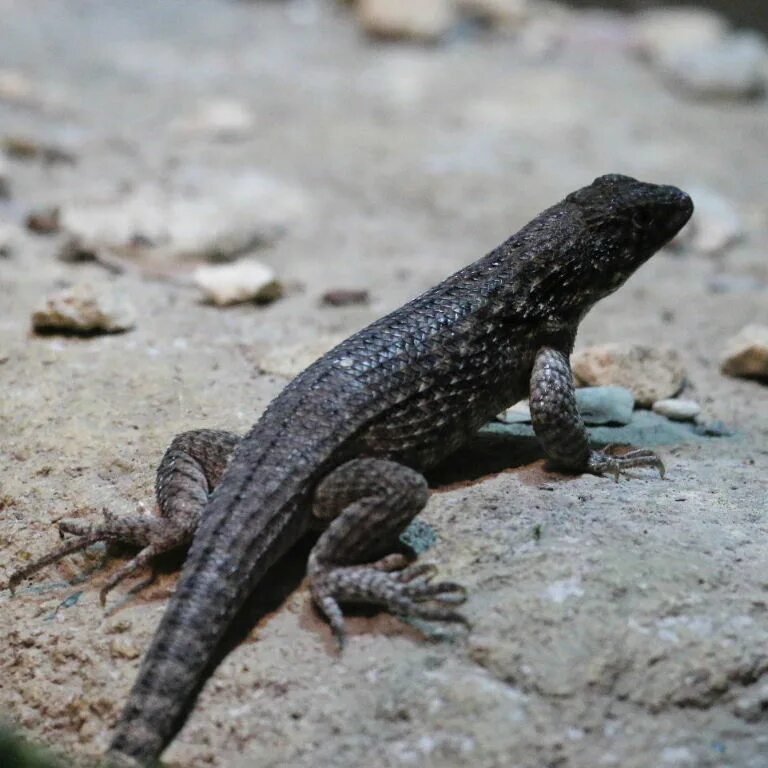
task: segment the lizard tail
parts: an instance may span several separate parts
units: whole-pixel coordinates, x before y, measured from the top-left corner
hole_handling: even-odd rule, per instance
[[[160,755],[182,726],[205,682],[222,658],[218,651],[225,633],[242,605],[269,568],[303,533],[302,515],[287,513],[284,507],[257,514],[248,535],[226,526],[226,515],[218,515],[214,501],[205,514],[224,519],[224,524],[210,536],[211,531],[198,532],[176,589],[146,654],[107,753],[107,765],[122,768],[156,765]]]

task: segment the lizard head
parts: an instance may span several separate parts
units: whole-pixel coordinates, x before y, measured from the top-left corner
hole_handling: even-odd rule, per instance
[[[645,183],[624,175],[613,174],[599,177],[590,185],[568,195],[564,202],[583,223],[583,239],[578,250],[587,262],[580,265],[582,276],[588,278],[594,292],[606,296],[620,286],[630,275],[659,249],[673,238],[689,219],[693,211],[693,203],[688,195],[676,187]]]

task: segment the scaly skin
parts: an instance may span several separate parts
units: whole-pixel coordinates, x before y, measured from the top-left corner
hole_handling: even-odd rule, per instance
[[[379,603],[394,612],[458,621],[448,605],[461,588],[452,584],[429,584],[425,567],[408,566],[380,551],[424,505],[427,489],[418,475],[466,442],[491,416],[530,393],[533,425],[546,451],[558,464],[570,470],[617,473],[629,466],[660,466],[651,452],[616,459],[590,449],[575,403],[568,359],[580,320],[598,300],[614,291],[644,262],[679,231],[693,213],[691,199],[677,188],[647,184],[622,176],[604,176],[545,211],[491,253],[340,344],[292,381],[241,441],[231,435],[210,442],[219,470],[230,461],[220,480],[200,458],[180,449],[160,466],[157,492],[164,517],[181,519],[174,531],[197,529],[177,587],[142,665],[108,753],[115,765],[152,765],[174,736],[207,671],[214,650],[237,610],[271,565],[318,519],[332,522],[309,558],[312,595],[342,639],[343,617],[336,601],[363,600]],[[180,511],[174,507],[181,492],[187,502]],[[194,445],[196,432],[182,437]],[[365,558],[378,560],[365,567]]]

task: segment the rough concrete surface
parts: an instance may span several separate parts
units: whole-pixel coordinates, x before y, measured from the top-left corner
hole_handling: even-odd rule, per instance
[[[121,200],[138,188],[177,190],[191,174],[200,187],[221,188],[229,177],[251,171],[301,193],[301,211],[256,254],[285,283],[285,297],[268,306],[246,304],[224,309],[206,305],[190,279],[195,259],[153,254],[138,223],[132,248],[101,263],[64,263],[56,258],[63,236],[14,231],[9,255],[0,258],[0,585],[14,568],[58,545],[57,520],[131,511],[142,501],[151,509],[154,467],[174,433],[199,426],[246,430],[286,380],[260,371],[260,361],[302,343],[350,333],[491,249],[542,209],[606,171],[711,190],[729,200],[744,218],[744,237],[725,252],[707,257],[684,248],[662,252],[584,321],[577,345],[628,341],[675,346],[689,371],[684,396],[701,402],[705,420],[723,420],[736,434],[661,447],[667,478],[639,471],[621,481],[553,473],[538,454],[503,471],[442,476],[422,518],[438,533],[428,557],[440,563],[442,575],[468,586],[471,632],[439,639],[381,614],[353,618],[349,646],[339,657],[303,586],[260,622],[219,667],[164,761],[170,766],[351,766],[700,767],[766,768],[768,756],[768,387],[719,373],[722,345],[746,324],[768,322],[767,102],[700,102],[674,94],[628,49],[628,18],[576,13],[557,47],[464,26],[438,46],[370,42],[343,3],[134,0],[0,2],[0,133],[61,146],[78,157],[76,165],[10,158],[4,171],[12,196],[0,202],[0,219],[21,226],[31,209]],[[97,549],[62,560],[21,585],[14,598],[0,591],[0,711],[27,734],[80,764],[103,750],[176,577],[172,562],[153,586],[131,598],[122,584],[102,610],[97,591],[127,554]],[[137,309],[136,328],[123,334],[82,338],[32,335],[31,314],[45,295],[70,283],[116,286]],[[172,126],[220,98],[242,103],[254,127],[222,141],[220,130],[181,133]],[[334,288],[368,288],[370,304],[343,308],[322,307],[321,295]]]

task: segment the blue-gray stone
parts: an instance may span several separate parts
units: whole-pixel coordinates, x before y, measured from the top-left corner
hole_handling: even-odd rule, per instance
[[[626,425],[632,421],[635,399],[631,391],[623,387],[615,386],[580,387],[576,391],[576,399],[578,407],[584,421],[588,425],[602,425],[607,424]]]

